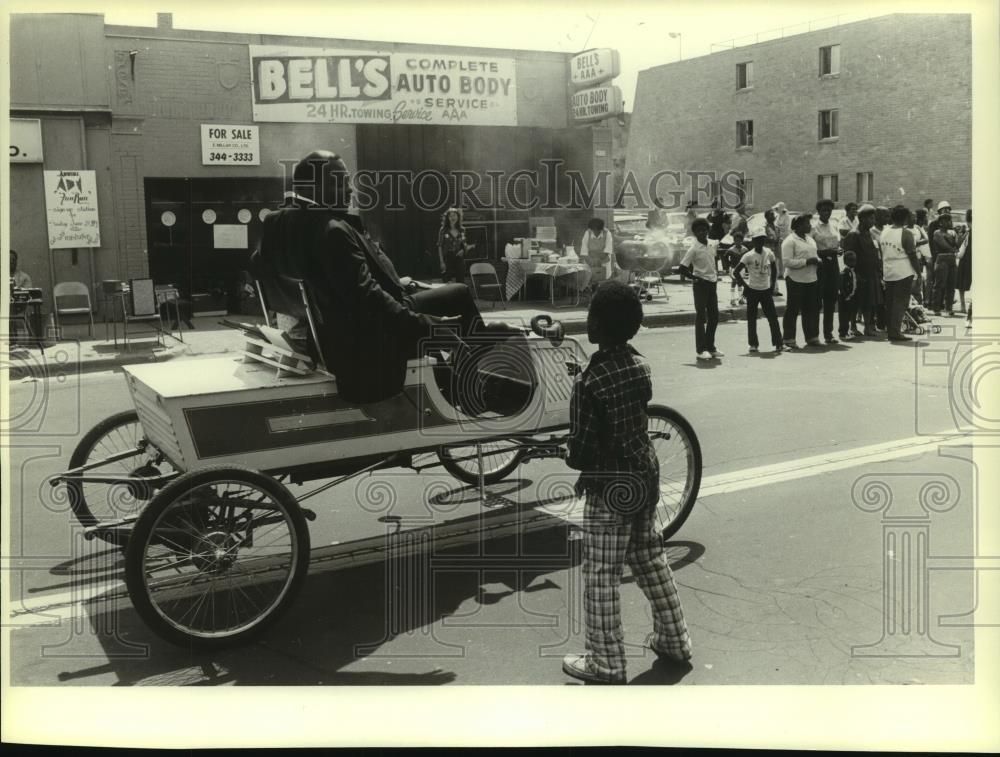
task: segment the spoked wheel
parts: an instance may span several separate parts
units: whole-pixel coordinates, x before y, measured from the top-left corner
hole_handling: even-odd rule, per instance
[[[484,483],[491,484],[501,481],[519,466],[523,452],[512,440],[499,439],[481,444],[483,476]],[[438,456],[444,468],[457,479],[469,485],[479,485],[479,466],[476,445],[470,446],[442,446],[438,451]]]
[[[301,588],[308,567],[310,544],[306,521],[295,499],[285,486],[268,476],[246,468],[221,466],[186,473],[162,489],[142,512],[133,529],[126,553],[126,585],[135,609],[152,630],[169,641],[186,646],[219,647],[243,641],[276,620]]]
[[[688,517],[696,501],[702,476],[702,460],[699,442],[692,427],[682,415],[671,408],[660,405],[648,405],[648,429],[660,467],[660,498],[656,510],[657,527],[665,540],[674,535]]]
[[[147,477],[174,472],[174,468],[157,449],[145,442],[136,411],[130,410],[113,415],[98,424],[81,439],[69,461],[72,469],[135,450],[132,454],[89,470],[84,474]],[[70,480],[65,482],[71,508],[80,524],[87,527],[136,516],[148,504],[156,490],[148,484],[138,480],[133,484],[114,484],[83,482]],[[127,543],[129,528],[96,531],[98,537],[112,544],[121,545]]]

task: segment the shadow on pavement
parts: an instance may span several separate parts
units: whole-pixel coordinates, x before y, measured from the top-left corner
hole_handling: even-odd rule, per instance
[[[128,598],[91,606],[90,627],[82,634],[98,641],[102,652],[85,659],[68,655],[55,679],[65,683],[88,684],[92,678],[114,676],[116,686],[146,685],[437,685],[455,682],[505,684],[562,683],[560,677],[550,678],[549,665],[512,667],[494,651],[494,632],[504,634],[502,644],[526,643],[525,656],[549,646],[582,644],[582,626],[570,632],[567,601],[580,602],[571,593],[582,591],[578,571],[582,541],[566,539],[571,527],[550,515],[551,525],[528,533],[517,532],[456,547],[400,557],[386,555],[371,564],[310,575],[284,615],[258,637],[236,647],[205,651],[173,645],[157,637],[135,613]],[[674,571],[694,562],[705,552],[703,545],[679,540],[667,544],[668,558]],[[640,676],[642,683],[673,683],[677,672],[654,670]],[[97,564],[82,562],[58,565],[55,571],[69,574],[78,569],[89,579]],[[476,680],[462,680],[452,668],[455,661],[477,670]],[[115,550],[105,556],[105,564],[119,572],[122,566]],[[497,659],[495,669],[483,672],[483,663]],[[368,663],[377,670],[356,670],[357,665]],[[622,583],[633,583],[627,572]],[[489,609],[506,601],[504,608]],[[401,670],[386,669],[395,663]]]

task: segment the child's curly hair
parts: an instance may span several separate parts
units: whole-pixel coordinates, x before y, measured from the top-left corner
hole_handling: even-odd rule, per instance
[[[617,280],[606,280],[599,285],[591,300],[588,316],[598,322],[601,340],[613,344],[621,344],[630,340],[638,331],[643,319],[643,310],[641,302],[635,290],[627,285]]]

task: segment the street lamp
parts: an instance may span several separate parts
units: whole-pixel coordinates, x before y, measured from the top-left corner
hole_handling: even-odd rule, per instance
[[[682,59],[682,34],[678,32],[671,32],[667,34],[671,38],[676,38],[678,41],[678,60]]]

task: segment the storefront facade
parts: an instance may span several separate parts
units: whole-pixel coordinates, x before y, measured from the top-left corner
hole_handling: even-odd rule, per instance
[[[234,286],[259,238],[263,216],[281,202],[291,164],[315,148],[338,152],[349,166],[378,178],[377,199],[362,215],[403,274],[434,275],[440,213],[461,195],[475,258],[496,259],[510,239],[528,235],[531,216],[554,217],[561,244],[577,244],[592,210],[585,207],[551,207],[554,202],[572,206],[565,170],[576,170],[588,186],[605,150],[595,150],[597,128],[573,126],[568,109],[568,58],[565,54],[174,30],[169,14],[160,14],[158,28],[109,26],[100,15],[14,15],[11,27],[12,118],[38,118],[45,148],[42,162],[12,165],[12,247],[19,252],[21,264],[47,293],[56,281],[82,281],[98,292],[101,280],[151,276],[159,283],[173,283],[211,311],[232,310]],[[87,169],[96,175],[100,228],[99,246],[69,251],[51,249],[41,182],[44,170]],[[390,181],[396,181],[395,205],[388,201]],[[510,182],[518,171],[536,178]]]

